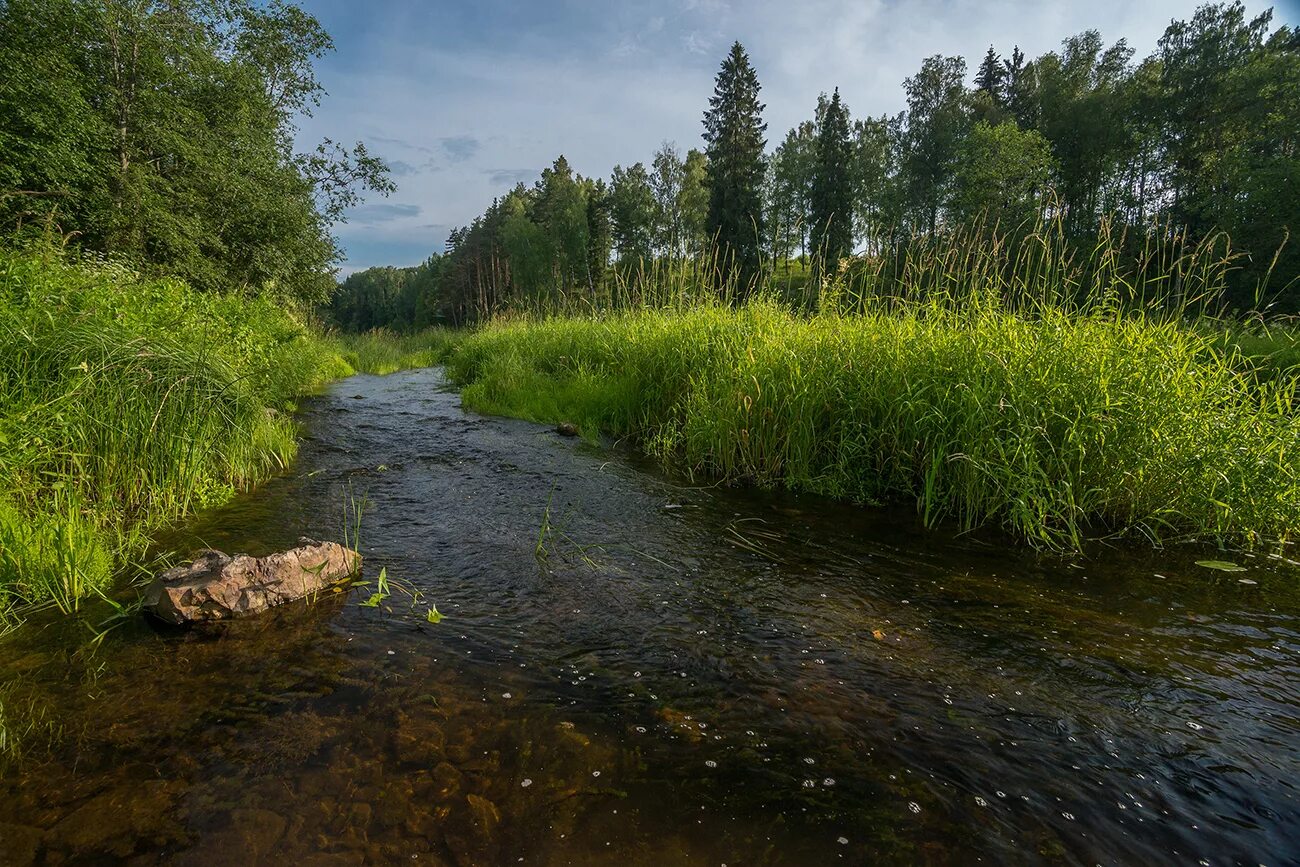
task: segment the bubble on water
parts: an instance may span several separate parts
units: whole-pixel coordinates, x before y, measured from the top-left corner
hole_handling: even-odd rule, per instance
[[[920,806],[917,802],[913,801],[908,803],[909,810],[915,814],[918,814],[922,811]]]
[[[827,787],[834,786],[836,781],[832,778],[827,777],[822,780],[822,785]]]
[[[643,726],[636,726],[635,729],[638,733],[646,733],[647,729]]]
[[[1006,797],[1006,793],[1000,790],[999,790],[995,792],[996,796],[1000,798],[1004,798]]]
[[[506,693],[502,693],[502,698],[505,699],[511,699],[513,695],[509,692],[504,692]]]
[[[521,787],[527,788],[527,787],[531,786],[533,781],[528,778],[526,778],[521,781]]]
[[[803,760],[805,764],[811,765],[815,764],[815,760],[810,757],[805,757]]]
[[[1197,723],[1192,721],[1187,721],[1187,727],[1193,730],[1199,731],[1203,729],[1203,726]]]
[[[802,786],[805,788],[816,788],[816,780],[807,779],[803,781]]]
[[[633,676],[638,678],[642,676],[640,671],[635,671]]]
[[[975,801],[978,806],[983,807],[987,807],[988,803],[983,797],[979,796],[975,796]]]
[[[713,760],[706,760],[705,763],[706,767],[711,768],[717,768],[717,762]]]
[[[592,772],[592,776],[594,777],[598,777],[601,775],[601,771],[597,770]]]
[[[1070,821],[1074,821],[1075,817],[1072,813],[1068,812],[1062,812],[1061,815],[1066,819]]]
[[[847,845],[849,841],[848,838],[842,836],[837,838],[837,842],[841,845]]]

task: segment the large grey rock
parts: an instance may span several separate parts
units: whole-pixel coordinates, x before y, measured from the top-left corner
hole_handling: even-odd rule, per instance
[[[301,539],[300,547],[258,558],[240,554],[230,556],[218,551],[204,551],[194,562],[168,570],[154,580],[146,592],[144,606],[147,611],[162,620],[175,624],[226,619],[256,613],[331,587],[356,574],[360,570],[361,558],[357,552],[335,543]]]

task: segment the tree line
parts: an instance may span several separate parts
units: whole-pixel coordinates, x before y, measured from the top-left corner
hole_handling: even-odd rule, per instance
[[[1151,55],[1139,61],[1124,39],[1108,45],[1096,30],[1069,37],[1059,49],[1030,60],[1016,45],[1005,55],[990,45],[970,80],[963,57],[931,56],[903,84],[906,108],[894,115],[854,118],[837,89],[819,99],[812,115],[768,150],[759,81],[744,48],[737,42],[722,63],[704,119],[704,148],[685,152],[665,143],[649,162],[615,167],[609,180],[581,177],[560,156],[533,186],[517,185],[466,227],[453,230],[443,251],[417,270],[421,317],[356,312],[395,292],[372,287],[405,271],[354,276],[343,283],[335,302],[347,321],[397,325],[471,321],[507,309],[563,302],[601,306],[617,299],[636,303],[663,273],[688,274],[702,286],[736,299],[763,284],[817,282],[849,259],[886,256],[908,244],[977,224],[989,231],[1023,232],[1043,218],[1083,250],[1103,231],[1125,237],[1138,257],[1153,236],[1201,239],[1223,233],[1239,253],[1229,299],[1241,310],[1261,302],[1255,290],[1270,276],[1272,308],[1296,313],[1300,306],[1291,282],[1300,272],[1300,257],[1288,234],[1300,219],[1300,31],[1272,26],[1272,11],[1250,18],[1240,2],[1202,5],[1189,20],[1171,22]]]
[[[386,166],[360,143],[350,148],[328,140],[305,152],[295,151],[296,121],[318,105],[323,93],[312,64],[333,47],[329,34],[304,10],[282,0],[2,0],[0,7],[0,230],[13,244],[35,233],[162,274],[178,276],[203,290],[243,292],[318,302],[332,295],[339,252],[330,229],[365,190],[391,192]]]

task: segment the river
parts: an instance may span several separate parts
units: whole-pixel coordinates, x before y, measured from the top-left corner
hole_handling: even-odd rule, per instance
[[[618,446],[563,438],[539,424],[467,414],[437,368],[346,380],[303,404],[304,447],[291,470],[162,540],[182,552],[206,546],[262,554],[307,536],[339,539],[364,498],[359,540],[370,582],[384,569],[394,586],[378,607],[363,606],[375,585],[212,629],[178,631],[131,619],[91,646],[84,624],[50,615],[0,641],[0,702],[11,753],[0,778],[0,864],[530,864],[537,865],[1104,864],[1300,864],[1300,570],[1279,561],[1180,545],[1161,551],[1130,542],[1074,558],[1036,554],[986,533],[963,536],[921,528],[911,511],[858,508],[814,498],[717,487],[670,476]],[[1194,564],[1208,556],[1238,560],[1247,572],[1217,572]]]

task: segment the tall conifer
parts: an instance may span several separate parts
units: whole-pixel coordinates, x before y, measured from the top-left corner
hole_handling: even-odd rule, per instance
[[[820,263],[817,270],[824,268],[833,272],[840,260],[851,253],[853,241],[852,213],[853,209],[853,186],[850,171],[849,111],[842,101],[837,87],[819,124],[816,142],[816,160],[813,173],[811,199],[811,230],[814,261]]]
[[[717,245],[719,286],[735,285],[735,300],[743,300],[758,279],[760,268],[760,244],[763,237],[762,188],[765,168],[764,157],[766,125],[761,116],[764,105],[759,102],[760,85],[742,44],[735,42],[723,63],[715,81],[715,91],[704,117],[704,138],[707,144],[709,202],[707,231]]]

